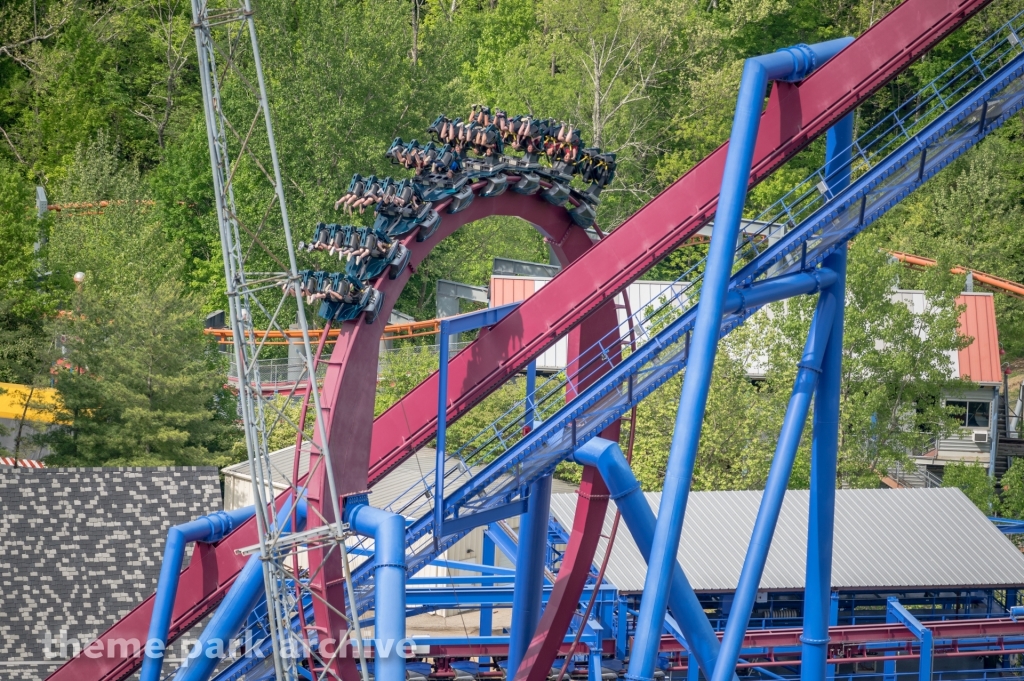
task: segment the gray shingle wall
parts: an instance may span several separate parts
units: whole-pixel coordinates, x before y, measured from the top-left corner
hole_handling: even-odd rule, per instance
[[[0,678],[14,681],[43,679],[60,663],[27,664],[47,661],[42,644],[47,629],[56,639],[63,630],[68,640],[91,641],[155,590],[168,528],[221,509],[221,493],[216,467],[140,468],[20,469],[0,466]]]

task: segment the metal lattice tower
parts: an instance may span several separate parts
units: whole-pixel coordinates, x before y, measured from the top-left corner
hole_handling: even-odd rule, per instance
[[[302,609],[319,596],[308,588],[309,574],[319,566],[304,567],[300,554],[315,546],[324,547],[330,560],[341,560],[348,587],[348,613],[356,612],[343,524],[321,413],[319,392],[289,221],[250,0],[192,0],[193,26],[196,39],[231,326],[234,336],[234,361],[238,377],[238,397],[251,471],[260,543],[249,550],[262,557],[277,680],[296,680],[302,661],[318,679],[335,676],[309,640],[315,637]],[[334,522],[324,522],[324,518],[307,518],[307,531],[288,532],[298,519],[294,502],[305,493],[289,475],[272,467],[269,442],[275,428],[284,425],[304,434],[301,440],[321,443],[315,465],[324,465],[332,494]],[[291,323],[301,329],[301,365],[286,395],[267,395],[261,383],[260,366],[269,348],[255,328],[282,331]],[[308,388],[312,407],[303,428],[285,406]],[[292,513],[274,509],[275,484],[288,484]],[[347,618],[356,641],[362,640],[357,617]],[[365,677],[367,672],[361,644],[357,646]]]

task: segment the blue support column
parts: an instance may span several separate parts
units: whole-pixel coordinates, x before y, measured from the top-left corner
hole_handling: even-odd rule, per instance
[[[788,406],[741,572],[712,680],[726,681],[733,676],[781,509],[798,447],[807,417],[837,305],[836,297],[821,294],[814,314]]]
[[[488,636],[492,635],[493,611],[493,606],[484,606],[480,608],[479,623],[479,636]],[[485,531],[483,538],[482,561],[484,565],[491,566],[495,566],[495,543]]]
[[[348,497],[344,510],[345,520],[355,532],[374,538],[374,583],[376,594],[374,613],[375,656],[374,663],[375,677],[380,681],[406,681],[406,661],[401,647],[406,639],[406,604],[405,524],[403,516],[369,506],[366,495]]]
[[[687,651],[687,681],[699,681],[700,677],[700,671],[696,659],[691,651]]]
[[[601,653],[600,640],[598,637],[598,642],[589,647],[588,664],[588,681],[602,681],[602,667],[601,663],[602,659]]]
[[[618,444],[599,437],[592,439],[574,452],[575,463],[598,468],[642,557],[648,562],[653,550],[652,543],[656,521],[654,514],[644,496],[640,486]],[[714,668],[719,654],[719,641],[681,565],[674,561],[675,568],[670,577],[668,604],[689,650],[693,651],[699,665],[709,675]]]
[[[837,280],[820,294],[834,297],[838,303],[825,351],[815,397],[812,442],[807,560],[802,648],[801,681],[819,681],[827,676],[826,666],[831,597],[831,582],[840,407],[840,399],[847,248],[840,248],[822,264],[836,273]],[[833,194],[849,185],[854,119],[852,112],[830,129],[827,137],[826,160],[826,183]]]
[[[448,325],[447,320],[441,320],[439,327],[438,410],[435,445],[434,533],[434,544],[435,548],[439,547],[443,534],[444,504],[444,482],[446,449],[447,403],[449,358]]]
[[[887,601],[887,610],[886,619],[887,623],[902,623],[918,640],[920,645],[919,672],[919,681],[930,681],[932,677],[932,669],[934,646],[932,632],[926,627],[903,606],[896,597],[889,597]],[[884,677],[886,681],[897,679],[895,661],[885,661]]]
[[[617,606],[616,619],[616,658],[620,660],[624,660],[627,654],[628,634],[628,602],[624,596],[620,596]]]
[[[174,681],[207,681],[230,648],[230,642],[242,629],[247,617],[252,613],[258,602],[266,594],[261,556],[257,553],[249,559],[200,635],[193,653],[182,664],[174,675]],[[283,532],[290,533],[292,529],[293,500],[289,498],[276,516],[276,526],[283,528]],[[305,527],[307,513],[307,502],[300,498],[294,509],[297,532]]]
[[[155,595],[151,619],[140,676],[141,681],[158,681],[162,674],[162,663],[183,561],[186,544],[190,542],[216,542],[232,532],[238,526],[254,515],[256,507],[251,506],[228,512],[220,511],[168,530],[162,564]]]
[[[434,494],[434,546],[439,546],[440,539],[445,536],[444,525],[444,483],[446,448],[446,419],[447,405],[450,338],[464,332],[492,326],[509,314],[520,303],[513,303],[503,306],[490,308],[442,319],[439,324],[438,414],[437,419]]]
[[[536,402],[535,392],[536,388],[536,359],[528,365],[526,373],[526,390],[524,422],[524,428],[528,430],[532,430],[534,426]]]
[[[646,578],[633,650],[627,676],[634,681],[653,681],[653,672],[667,605],[669,586],[678,548],[717,347],[722,316],[748,185],[763,104],[769,80],[800,80],[849,44],[853,39],[841,39],[809,47],[802,45],[745,61],[715,219],[715,233],[711,241],[691,342],[685,381],[683,385],[665,477],[662,507],[659,511],[650,564]]]
[[[527,510],[520,518],[520,526],[510,636],[507,678],[513,678],[534,635],[541,613],[548,525],[550,514],[551,476],[544,476],[531,485]]]
[[[495,607],[492,605],[480,605],[480,636],[489,636],[494,626],[495,616]],[[480,556],[480,561],[485,565],[495,566],[495,544],[486,533],[483,533],[483,555]],[[480,659],[480,665],[490,665],[490,656],[482,656]]]

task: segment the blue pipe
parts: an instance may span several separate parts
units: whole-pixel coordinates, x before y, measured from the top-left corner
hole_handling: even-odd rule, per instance
[[[490,636],[492,632],[493,614],[493,606],[484,606],[480,608],[479,617],[479,636]],[[495,566],[495,545],[488,533],[484,532],[482,543],[483,543],[481,561],[484,566]],[[482,664],[490,663],[491,659],[485,656],[479,659]]]
[[[449,359],[449,323],[442,320],[439,327],[438,411],[435,441],[435,466],[434,497],[435,501],[434,516],[434,543],[437,548],[443,535],[444,505],[436,501],[444,498],[444,480],[446,449],[447,405]]]
[[[406,681],[406,660],[402,648],[406,643],[406,605],[405,520],[403,516],[369,506],[364,495],[349,498],[345,508],[346,521],[355,532],[372,537],[374,541],[374,586],[376,594],[374,620],[375,653],[374,670],[377,681]]]
[[[228,653],[230,641],[241,631],[246,619],[266,592],[261,557],[258,552],[249,559],[200,636],[196,646],[174,676],[174,681],[207,681],[221,660]],[[277,515],[276,523],[287,531],[291,531],[292,502],[290,496]],[[300,499],[295,510],[298,525],[300,529],[304,526],[307,513],[306,499]]]
[[[527,511],[521,515],[512,608],[508,664],[508,678],[513,678],[531,642],[541,615],[544,578],[545,556],[549,518],[552,480],[551,476],[544,476],[535,481],[530,488]]]
[[[826,678],[831,602],[831,582],[840,407],[844,313],[844,304],[836,307],[829,339],[826,345],[814,403],[812,435],[808,540],[802,644],[801,681],[817,681]],[[854,119],[852,112],[830,129],[827,137],[826,160],[826,181],[833,194],[845,189],[850,180]],[[845,282],[847,263],[847,248],[840,248],[822,263],[837,274],[837,281],[822,291],[822,296],[831,296],[840,301],[845,300]]]
[[[139,681],[160,681],[163,659],[186,546],[190,542],[203,542],[210,543],[218,541],[254,515],[256,507],[251,506],[227,512],[221,511],[169,529],[167,535],[163,560],[154,599],[153,608]]]
[[[652,681],[667,602],[671,574],[676,558],[716,351],[727,288],[733,265],[735,249],[752,166],[754,151],[768,80],[801,79],[847,46],[853,39],[846,38],[810,46],[797,46],[766,56],[749,59],[745,63],[714,223],[716,227],[709,250],[687,365],[666,472],[661,509],[658,515],[652,553],[627,677],[636,681]]]
[[[532,430],[534,426],[536,402],[536,398],[535,394],[536,388],[536,359],[528,365],[526,373],[526,392],[524,416],[524,427]]]
[[[645,561],[650,559],[656,518],[636,478],[617,443],[597,437],[592,439],[574,452],[575,463],[596,467],[600,473]],[[681,566],[676,562],[670,587],[668,601],[669,607],[701,669],[709,678],[718,657],[720,644],[714,630],[706,616],[700,603]]]
[[[802,435],[838,304],[835,296],[821,294],[814,314],[799,367],[758,512],[723,637],[719,659],[711,681],[726,681],[733,676],[741,646],[746,632],[785,495],[796,454]]]

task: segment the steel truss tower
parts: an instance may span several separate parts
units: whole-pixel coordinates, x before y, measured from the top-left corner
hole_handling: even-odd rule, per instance
[[[304,665],[316,679],[335,678],[330,659],[323,659],[317,645],[320,640],[303,612],[318,595],[307,586],[323,564],[307,566],[304,553],[314,546],[323,549],[328,561],[341,560],[348,587],[348,613],[356,612],[341,512],[323,424],[314,356],[311,347],[285,198],[250,0],[192,0],[193,25],[196,39],[231,326],[234,334],[233,357],[238,378],[238,401],[252,476],[260,544],[248,550],[262,557],[276,675],[279,680],[295,681]],[[298,432],[297,445],[315,448],[314,433],[321,449],[313,451],[314,466],[325,466],[333,503],[333,522],[310,516],[303,531],[298,506],[304,495],[296,474],[275,469],[269,457],[271,435],[278,426]],[[255,328],[282,331],[292,323],[301,330],[301,368],[290,378],[288,393],[269,395],[261,383],[260,368],[268,347]],[[349,622],[366,679],[358,617],[350,617]],[[285,406],[297,396],[305,397],[297,420]],[[343,654],[347,647],[344,640],[335,644],[333,655]],[[275,484],[291,487],[285,494],[276,494]],[[290,511],[291,523],[282,521]],[[307,420],[304,410],[313,407]]]

